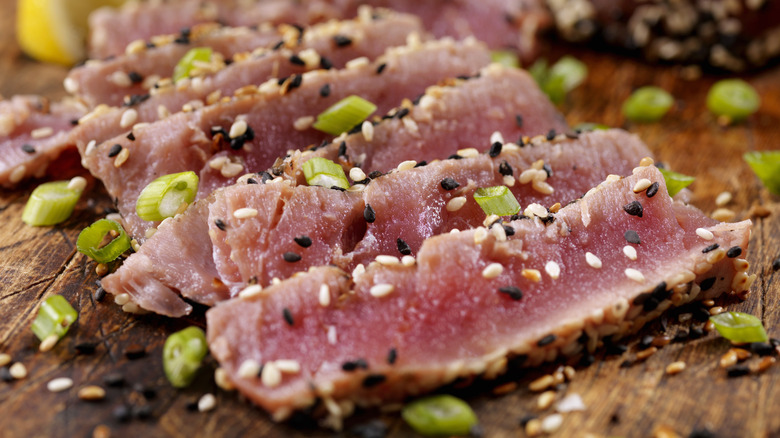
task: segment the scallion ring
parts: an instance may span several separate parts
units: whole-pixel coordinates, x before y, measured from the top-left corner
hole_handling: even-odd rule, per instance
[[[372,113],[377,109],[376,105],[356,95],[352,95],[339,101],[318,115],[316,122],[312,125],[315,129],[335,136],[348,131],[363,121]]]
[[[130,239],[120,224],[112,220],[104,219],[100,219],[83,230],[79,234],[76,245],[78,251],[93,259],[99,263],[107,263],[114,260],[131,247]]]
[[[665,183],[667,187],[667,190],[670,196],[674,196],[693,182],[695,178],[690,176],[668,170],[667,169],[659,168],[659,170],[664,177]]]
[[[198,47],[189,50],[179,61],[174,68],[172,78],[174,82],[178,81],[189,76],[192,70],[196,68],[198,63],[206,63],[210,62],[212,55],[212,49],[208,47]]]
[[[759,178],[765,187],[771,192],[780,196],[780,151],[773,151],[749,152],[743,155],[744,159]]]
[[[52,295],[41,303],[37,315],[32,324],[31,328],[36,337],[42,341],[55,334],[58,339],[63,337],[67,332],[69,328],[78,317],[78,313],[62,295]]]
[[[170,335],[166,340],[163,349],[163,366],[165,374],[169,381],[174,387],[181,388],[188,386],[195,377],[202,362],[208,351],[207,341],[203,330],[197,327],[191,326]]]
[[[622,107],[623,114],[630,120],[636,122],[652,122],[660,120],[671,108],[674,103],[674,99],[671,94],[658,87],[652,86],[646,86],[640,88],[633,92],[629,98],[625,101]]]
[[[744,81],[739,79],[727,79],[716,82],[710,89],[707,96],[707,106],[710,111],[716,115],[721,116],[726,116],[733,120],[740,120],[745,118],[757,111],[761,103],[760,96],[751,85]]]
[[[199,179],[197,175],[191,171],[161,176],[153,181],[143,189],[136,203],[136,212],[141,219],[148,221],[159,221],[175,215],[184,203],[190,204],[197,194]]]
[[[417,432],[424,435],[467,435],[478,422],[476,415],[467,403],[451,395],[443,394],[428,397],[411,402],[404,407],[401,413],[404,420]]]
[[[726,312],[712,316],[710,318],[718,332],[725,338],[733,342],[740,343],[767,342],[768,337],[760,319],[753,315],[740,312]]]
[[[72,213],[75,206],[81,194],[80,190],[68,189],[69,181],[56,181],[42,184],[34,189],[22,213],[22,220],[29,225],[34,226],[46,226],[58,224],[68,219]]]
[[[518,56],[516,52],[509,50],[495,50],[491,52],[491,62],[500,64],[509,67],[519,68],[520,64]]]
[[[507,216],[515,214],[520,210],[520,206],[517,200],[510,190],[505,186],[493,186],[495,187],[479,188],[475,191],[473,196],[478,204],[487,215]]]
[[[349,188],[349,183],[342,167],[330,160],[319,157],[315,157],[305,162],[302,167],[306,180],[309,185],[315,185],[330,188],[335,186],[345,190]]]

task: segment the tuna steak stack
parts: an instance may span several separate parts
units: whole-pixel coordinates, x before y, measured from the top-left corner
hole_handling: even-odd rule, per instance
[[[101,58],[122,53],[131,42],[148,38],[161,33],[174,33],[202,22],[219,22],[234,26],[249,25],[265,22],[309,25],[325,20],[355,16],[361,5],[390,8],[419,16],[425,25],[437,38],[446,36],[461,38],[472,35],[485,42],[492,48],[513,47],[527,60],[534,54],[536,33],[552,22],[541,0],[493,0],[438,2],[411,0],[372,0],[368,1],[346,0],[312,0],[301,2],[285,0],[226,0],[214,1],[192,0],[169,0],[164,2],[129,3],[121,10],[101,9],[90,17],[90,50],[92,58]]]
[[[78,142],[83,163],[93,175],[102,180],[112,198],[118,198],[118,209],[124,217],[128,233],[142,239],[147,228],[153,224],[140,221],[135,212],[136,200],[143,187],[160,175],[191,170],[200,174],[199,198],[206,196],[215,189],[233,183],[240,174],[267,169],[289,150],[324,141],[332,137],[310,126],[315,116],[340,100],[351,95],[358,95],[374,103],[379,113],[384,113],[396,106],[402,97],[413,98],[441,79],[470,74],[489,63],[489,54],[482,45],[470,39],[460,42],[444,39],[424,43],[414,42],[408,45],[389,49],[386,54],[372,63],[362,58],[340,70],[318,70],[280,80],[272,79],[258,86],[247,86],[229,101],[217,103],[191,112],[176,114],[151,124],[140,124],[133,127],[131,136],[118,136],[97,146],[81,147],[86,142]],[[228,133],[237,132],[234,124],[243,126],[236,138],[228,138]]]
[[[320,267],[295,276],[258,293],[219,304],[207,312],[210,349],[240,391],[280,420],[296,410],[310,407],[318,398],[334,419],[349,415],[355,405],[373,405],[425,392],[461,377],[480,375],[490,378],[505,370],[509,357],[517,357],[529,365],[596,348],[600,338],[633,332],[671,306],[714,297],[730,290],[746,291],[752,282],[745,259],[727,257],[727,249],[747,246],[751,222],[723,224],[669,198],[662,175],[651,165],[625,179],[611,178],[554,215],[554,220],[518,219],[504,225],[515,233],[494,233],[482,228],[437,236],[424,241],[412,265],[371,263],[364,272],[353,276],[335,267]]]
[[[579,139],[531,144],[523,148],[510,144],[492,148],[489,154],[433,162],[424,166],[400,169],[355,186],[347,192],[316,186],[296,185],[294,181],[280,179],[262,184],[242,182],[215,192],[207,199],[199,202],[182,215],[161,225],[155,234],[115,272],[102,280],[103,288],[115,294],[126,294],[129,300],[145,309],[170,316],[181,316],[192,308],[176,296],[176,291],[197,302],[212,305],[237,295],[246,287],[259,288],[319,265],[334,265],[348,271],[377,259],[397,262],[402,255],[415,255],[426,238],[456,229],[465,230],[480,226],[486,217],[472,198],[475,189],[509,183],[518,201],[548,211],[539,204],[569,203],[599,182],[611,171],[629,173],[634,163],[650,153],[638,138],[618,130],[582,134]],[[188,253],[189,259],[179,261],[175,254]],[[253,212],[251,216],[237,215],[237,210]],[[170,259],[177,259],[176,266],[170,266]]]

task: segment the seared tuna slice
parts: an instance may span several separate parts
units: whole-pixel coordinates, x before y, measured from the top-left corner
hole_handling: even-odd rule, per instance
[[[190,170],[200,173],[199,197],[204,197],[215,189],[233,183],[239,174],[267,169],[289,150],[324,141],[332,137],[300,122],[314,117],[344,97],[358,95],[376,104],[380,114],[385,113],[405,97],[414,97],[441,79],[474,72],[489,62],[489,54],[483,46],[472,39],[459,43],[446,39],[393,48],[373,63],[361,59],[340,70],[319,70],[289,77],[283,81],[271,80],[257,87],[245,87],[240,95],[231,100],[188,113],[178,113],[156,123],[134,126],[131,139],[124,136],[116,137],[96,147],[79,146],[85,167],[103,182],[111,196],[119,199],[118,207],[126,222],[128,232],[139,238],[150,224],[140,220],[135,213],[136,198],[145,185],[160,175]],[[239,131],[233,124],[247,126],[233,139],[228,138],[230,133]]]
[[[0,186],[13,187],[25,179],[32,177],[43,177],[49,164],[60,156],[62,152],[68,148],[67,138],[73,124],[85,111],[84,106],[69,100],[51,104],[47,99],[37,96],[16,96],[8,100],[0,100],[0,163]]]
[[[260,84],[270,77],[283,77],[321,67],[342,68],[349,60],[363,56],[373,59],[381,55],[389,47],[403,45],[408,35],[424,33],[419,19],[411,15],[395,13],[387,10],[368,10],[366,14],[354,20],[334,21],[302,29],[289,25],[230,28],[211,24],[203,24],[192,29],[189,37],[184,41],[173,36],[155,38],[159,45],[150,48],[140,45],[138,50],[102,61],[92,60],[72,70],[65,82],[68,91],[75,94],[91,107],[101,104],[116,106],[134,102],[165,89],[169,92],[174,88],[170,80],[175,66],[185,53],[193,47],[211,47],[221,59],[236,61],[244,59],[252,52],[251,61],[231,64],[225,68],[225,62],[214,62],[199,73],[206,78],[217,72],[213,81],[220,84],[207,91],[210,84],[190,84],[186,81],[178,81],[175,90],[196,88],[206,94],[189,99],[201,99],[216,89],[222,90],[222,95],[230,95],[235,90],[247,84]],[[165,104],[170,112],[176,112],[184,101],[175,105]],[[336,37],[350,39],[349,45],[337,45]],[[294,52],[278,53],[279,48]],[[232,72],[223,73],[222,67]]]
[[[336,267],[322,267],[294,276],[261,292],[222,303],[206,312],[210,350],[239,391],[280,420],[321,398],[332,417],[348,415],[353,404],[370,405],[423,393],[462,377],[480,375],[490,379],[505,370],[509,356],[524,358],[527,366],[597,348],[599,337],[630,333],[675,304],[748,290],[753,278],[747,275],[747,260],[727,257],[727,249],[748,245],[751,222],[718,223],[695,209],[672,201],[667,194],[662,174],[651,165],[624,179],[611,178],[576,202],[561,209],[547,225],[539,218],[515,220],[509,224],[515,234],[505,237],[482,228],[437,236],[424,241],[413,266],[372,264],[364,272],[353,277]],[[643,207],[643,217],[627,214],[623,206],[638,201]],[[642,240],[639,244],[626,242],[624,232],[634,230]],[[648,196],[644,180],[659,184],[655,196]],[[626,256],[626,245],[637,251],[636,259]],[[263,366],[260,376],[245,371]],[[717,243],[717,249],[703,252]]]
[[[425,238],[455,229],[465,229],[481,226],[486,216],[471,198],[475,188],[506,184],[512,185],[512,191],[524,205],[538,202],[548,206],[573,200],[602,180],[610,172],[628,174],[635,163],[650,153],[637,137],[619,130],[584,133],[579,139],[529,144],[523,148],[507,143],[495,157],[485,154],[457,160],[436,161],[422,167],[394,171],[371,181],[364,190],[339,191],[320,187],[296,186],[289,179],[260,185],[261,176],[217,191],[207,199],[196,203],[197,211],[187,211],[182,217],[163,222],[153,236],[115,273],[104,278],[101,285],[113,294],[127,293],[130,299],[145,309],[171,316],[180,316],[187,310],[182,303],[159,301],[156,288],[170,286],[160,295],[171,298],[177,290],[187,298],[209,305],[235,296],[248,285],[267,286],[275,278],[284,279],[318,265],[333,264],[350,271],[360,263],[367,265],[380,255],[397,257],[416,254]],[[185,247],[188,254],[199,253],[186,259],[171,258],[171,246],[174,253]],[[366,220],[368,205],[374,217]],[[519,180],[507,175],[509,168]],[[197,219],[199,226],[190,226]],[[460,208],[454,206],[465,200]]]
[[[426,27],[438,37],[448,36],[461,38],[472,35],[486,42],[493,48],[515,48],[526,60],[534,54],[536,33],[550,25],[551,19],[542,1],[538,0],[476,0],[449,2],[436,2],[412,0],[341,0],[335,1],[313,0],[302,2],[283,0],[268,0],[249,3],[239,0],[206,1],[198,0],[178,0],[169,2],[141,3],[130,3],[120,10],[103,9],[95,12],[90,18],[90,50],[92,58],[102,58],[123,53],[127,45],[135,40],[146,40],[153,35],[178,32],[199,23],[211,21],[236,26],[268,22],[306,25],[334,18],[354,17],[362,4],[391,8],[420,16]]]

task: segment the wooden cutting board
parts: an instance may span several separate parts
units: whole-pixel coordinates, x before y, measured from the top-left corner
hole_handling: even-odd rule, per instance
[[[96,303],[95,265],[74,249],[79,231],[102,215],[111,204],[100,184],[93,179],[70,221],[53,228],[35,228],[24,225],[19,218],[34,183],[15,191],[0,191],[0,351],[25,365],[29,373],[26,379],[0,383],[0,436],[88,437],[99,424],[109,427],[113,436],[332,436],[304,420],[289,424],[273,424],[265,413],[246,402],[236,393],[219,390],[213,382],[214,361],[210,361],[191,388],[176,391],[167,384],[161,368],[161,349],[166,335],[190,324],[204,326],[203,308],[185,320],[172,320],[151,315],[138,317],[123,313],[109,296]],[[715,209],[715,197],[724,190],[735,195],[728,207],[736,212],[737,219],[748,218],[750,206],[760,205],[769,210],[769,217],[752,217],[755,224],[747,256],[757,277],[747,302],[723,301],[728,309],[749,312],[762,318],[770,336],[780,337],[780,272],[773,272],[771,265],[780,253],[780,198],[767,193],[740,157],[745,151],[780,149],[780,68],[776,67],[746,77],[762,95],[762,108],[746,123],[723,129],[705,109],[705,94],[716,78],[706,77],[695,81],[685,80],[676,66],[654,66],[612,55],[552,44],[552,57],[569,52],[586,63],[591,71],[585,84],[573,92],[561,109],[571,124],[587,121],[625,127],[641,136],[661,160],[677,171],[698,177],[692,188],[694,204],[708,213]],[[623,369],[620,364],[635,357],[636,347],[621,355],[598,354],[593,366],[578,367],[575,378],[558,390],[558,399],[567,394],[580,394],[587,408],[584,412],[565,414],[563,424],[555,436],[650,436],[661,427],[685,437],[695,430],[707,429],[720,437],[780,436],[780,363],[761,374],[729,379],[717,363],[730,346],[726,341],[712,334],[694,341],[669,344],[644,361]],[[536,370],[514,371],[497,382],[479,382],[467,388],[452,388],[475,408],[487,437],[524,436],[519,420],[529,415],[546,416],[553,412],[536,409],[537,396],[526,388],[532,380],[555,369],[551,366]],[[35,93],[57,98],[63,96],[61,83],[67,70],[30,61],[21,55],[13,37],[14,1],[0,0],[0,95]],[[53,294],[62,294],[79,310],[79,321],[52,351],[42,354],[29,328],[40,300]],[[650,84],[661,86],[678,98],[676,107],[662,122],[644,125],[626,124],[619,107],[634,88]],[[389,427],[389,436],[399,437],[413,434],[396,413],[361,412],[348,422],[348,427],[378,418]],[[88,403],[77,398],[78,388],[95,383],[107,388],[106,400]],[[205,414],[187,408],[206,392],[216,394],[217,408]],[[75,387],[57,394],[47,391],[46,383],[56,377],[72,377]],[[122,404],[150,415],[120,423],[112,413]],[[666,319],[666,334],[672,336],[690,326],[672,315]],[[656,321],[632,339],[634,343],[644,335],[663,335],[664,325]],[[684,361],[688,366],[680,375],[667,376],[663,369],[673,361]],[[119,387],[105,387],[104,377],[119,372],[127,383]],[[93,342],[97,347],[92,355],[78,355],[76,345]],[[144,348],[145,357],[129,360],[124,353],[136,345]]]

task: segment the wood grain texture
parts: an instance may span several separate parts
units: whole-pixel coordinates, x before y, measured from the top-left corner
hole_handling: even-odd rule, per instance
[[[0,381],[0,436],[88,437],[99,423],[111,427],[114,436],[160,436],[183,437],[210,436],[331,436],[304,420],[293,424],[273,424],[265,413],[242,400],[237,394],[216,389],[212,376],[215,364],[210,360],[192,387],[177,391],[166,384],[159,357],[166,334],[191,324],[204,325],[203,308],[185,320],[171,320],[151,315],[138,317],[125,314],[107,297],[100,303],[93,299],[97,278],[93,263],[74,250],[78,231],[102,215],[111,204],[99,183],[92,180],[73,217],[56,228],[30,228],[20,221],[22,209],[34,183],[17,191],[0,191],[0,349],[28,367],[28,378],[8,383]],[[743,124],[723,129],[707,112],[704,103],[707,90],[717,78],[708,77],[695,81],[682,80],[679,67],[650,65],[602,53],[552,46],[551,58],[569,51],[587,63],[591,72],[585,84],[573,92],[562,108],[571,124],[589,121],[624,127],[641,135],[659,159],[681,172],[696,176],[692,202],[706,212],[714,211],[716,195],[727,189],[735,195],[729,207],[737,212],[737,219],[745,218],[750,207],[757,202],[772,211],[767,218],[753,218],[755,224],[747,257],[758,277],[748,301],[727,303],[728,308],[760,315],[771,337],[780,337],[780,272],[772,272],[771,264],[780,254],[780,202],[763,188],[740,157],[747,150],[780,149],[780,67],[747,77],[763,97],[761,111]],[[581,394],[588,410],[564,415],[563,427],[554,435],[559,437],[598,436],[644,437],[663,425],[685,437],[696,429],[706,428],[720,437],[780,437],[780,364],[761,374],[729,379],[718,365],[718,358],[729,349],[728,343],[712,334],[694,341],[667,345],[646,360],[624,369],[619,365],[636,354],[634,346],[624,355],[599,354],[593,366],[578,368],[575,378],[558,391],[558,397],[571,393]],[[536,370],[516,370],[494,382],[480,382],[465,388],[450,388],[474,407],[488,437],[524,436],[518,420],[527,415],[548,415],[536,409],[536,396],[527,389],[529,381],[556,368],[551,366]],[[13,36],[14,1],[0,0],[0,94],[7,96],[20,93],[39,93],[55,98],[63,96],[61,82],[66,72],[65,68],[35,63],[21,56]],[[51,352],[41,353],[29,327],[40,300],[55,293],[64,295],[79,310],[79,321]],[[642,125],[625,124],[619,106],[634,88],[651,84],[668,89],[679,101],[662,123]],[[119,388],[107,388],[106,400],[95,403],[80,401],[75,394],[83,385],[103,384],[105,375],[120,371],[128,382]],[[350,419],[348,426],[379,418],[389,426],[389,436],[400,437],[413,434],[396,413],[367,412]],[[151,417],[123,423],[113,418],[112,411],[121,405],[149,406]],[[208,391],[217,395],[217,409],[208,413],[191,412],[186,406]],[[72,377],[75,387],[60,393],[47,392],[46,383],[54,377]],[[129,361],[123,351],[132,344],[144,345],[147,356]],[[666,364],[680,360],[687,362],[687,370],[676,376],[665,375]],[[671,314],[666,333],[671,335],[690,326]],[[495,385],[516,382],[517,389],[501,396],[491,393]],[[92,342],[97,345],[94,355],[77,355],[76,344]],[[656,322],[631,339],[663,333],[663,325]],[[156,393],[143,396],[144,388],[153,388]]]

